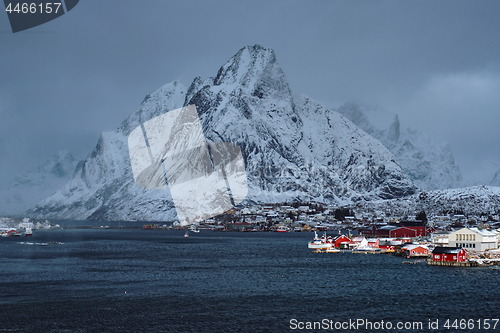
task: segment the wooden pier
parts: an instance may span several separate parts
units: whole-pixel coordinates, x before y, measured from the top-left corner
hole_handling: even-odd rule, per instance
[[[428,265],[446,266],[463,267],[474,267],[478,266],[478,263],[473,261],[457,262],[437,261],[433,261],[435,260],[428,259],[427,262]]]

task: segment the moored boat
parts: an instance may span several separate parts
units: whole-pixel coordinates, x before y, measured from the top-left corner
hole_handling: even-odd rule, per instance
[[[276,232],[287,232],[288,230],[288,228],[286,226],[282,225],[280,225],[276,230]]]
[[[315,236],[313,240],[308,243],[308,248],[311,249],[316,249],[325,250],[333,248],[333,245],[332,238],[326,236],[326,232],[320,239],[318,236],[315,230]]]
[[[189,230],[195,233],[199,233],[201,231],[197,229],[196,226],[192,225],[191,226]]]

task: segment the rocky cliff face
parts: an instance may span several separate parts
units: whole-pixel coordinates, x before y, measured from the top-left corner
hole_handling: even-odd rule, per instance
[[[336,203],[344,203],[362,200],[398,197],[413,194],[416,188],[395,160],[394,156],[376,139],[368,135],[339,113],[328,109],[305,96],[293,94],[272,50],[256,45],[243,48],[220,68],[216,76],[205,80],[196,77],[187,90],[180,82],[173,82],[146,96],[139,109],[125,120],[115,132],[103,133],[95,149],[77,171],[74,178],[58,192],[42,202],[30,212],[33,216],[49,218],[124,220],[172,220],[177,216],[168,190],[146,190],[135,186],[128,153],[127,138],[133,129],[156,116],[186,105],[196,105],[204,134],[208,141],[236,143],[242,151],[248,180],[249,191],[245,202],[275,202],[299,200],[314,200]]]
[[[398,115],[392,115],[384,110],[367,107],[361,107],[353,103],[347,103],[337,110],[366,132],[383,143],[395,156],[397,161],[416,186],[423,190],[446,189],[459,187],[462,182],[461,174],[450,147],[447,143],[437,142],[431,139],[427,135],[412,129],[401,130]]]

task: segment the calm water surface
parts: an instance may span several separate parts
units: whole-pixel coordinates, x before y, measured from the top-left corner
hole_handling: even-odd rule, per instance
[[[423,329],[400,330],[396,329],[375,330],[362,326],[355,330],[351,327],[343,332],[412,332],[487,331],[476,326],[464,330],[443,328],[446,319],[487,319],[500,317],[499,270],[488,268],[457,268],[402,264],[403,258],[389,255],[371,255],[344,253],[332,254],[315,254],[307,249],[307,242],[313,235],[309,233],[237,233],[202,231],[185,239],[182,231],[116,229],[94,229],[84,230],[67,229],[36,232],[32,238],[0,238],[0,331],[41,332],[259,332],[326,331],[291,329],[290,320],[306,323],[325,319],[339,322],[360,319],[376,322],[423,322]],[[437,330],[428,329],[428,320],[440,322]],[[21,244],[25,241],[36,243],[64,242],[60,244],[39,245]],[[490,332],[500,331],[500,322],[495,329]]]

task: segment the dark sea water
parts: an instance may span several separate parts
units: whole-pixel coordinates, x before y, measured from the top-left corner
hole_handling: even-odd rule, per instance
[[[432,266],[403,264],[404,258],[381,254],[373,255],[344,253],[330,254],[315,254],[306,248],[311,233],[238,233],[203,231],[185,239],[183,231],[116,229],[63,230],[35,231],[33,238],[17,237],[0,238],[0,331],[39,332],[254,332],[335,331],[335,324],[344,326],[343,332],[467,332],[500,331],[500,323],[492,330],[494,322],[484,320],[500,317],[499,270],[488,268],[459,268]],[[422,322],[422,328],[404,330],[395,328],[397,322],[405,323]],[[464,329],[450,327],[455,319],[474,320]],[[359,319],[370,321],[374,327],[344,325]],[[323,329],[305,329],[308,323],[321,322]],[[65,244],[34,245],[20,244],[24,241],[38,243],[61,242]],[[393,325],[392,329],[379,327],[382,320]],[[438,329],[429,329],[429,320],[438,322]],[[451,319],[449,329],[443,327],[447,319]],[[492,324],[489,330],[484,329],[484,323]]]

